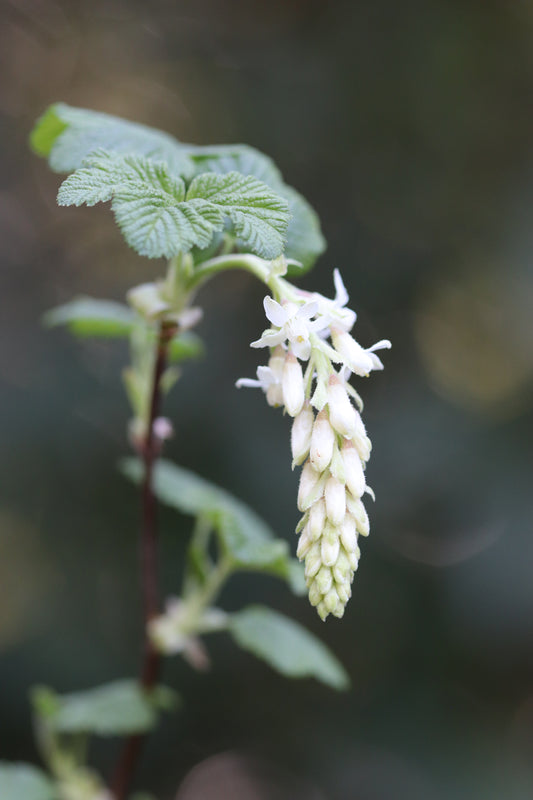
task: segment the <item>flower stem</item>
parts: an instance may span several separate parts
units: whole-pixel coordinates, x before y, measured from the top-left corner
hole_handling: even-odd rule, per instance
[[[162,322],[159,330],[154,368],[149,415],[146,437],[140,450],[144,466],[144,477],[142,487],[142,524],[140,542],[140,554],[141,586],[143,602],[144,640],[140,680],[141,686],[148,691],[153,688],[158,677],[160,665],[160,655],[150,640],[148,633],[148,624],[159,612],[157,550],[158,543],[157,528],[157,502],[153,489],[153,476],[154,466],[161,449],[160,443],[154,433],[154,422],[159,415],[161,402],[161,379],[166,367],[169,343],[176,332],[176,325],[172,323]],[[133,735],[126,740],[119,758],[111,783],[111,788],[116,800],[125,800],[133,775],[140,757],[145,736]]]

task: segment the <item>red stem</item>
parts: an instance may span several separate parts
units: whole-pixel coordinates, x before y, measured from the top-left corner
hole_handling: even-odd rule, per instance
[[[154,647],[148,634],[148,624],[159,613],[157,547],[158,543],[157,528],[157,502],[153,489],[153,472],[155,463],[161,449],[161,444],[154,433],[154,421],[159,417],[161,401],[161,379],[166,366],[169,344],[176,331],[176,325],[162,322],[159,332],[147,431],[145,440],[140,450],[144,466],[144,477],[142,487],[142,526],[139,547],[140,552],[141,586],[143,602],[144,635],[143,656],[139,681],[145,690],[152,690],[157,680],[160,667],[161,656]],[[133,735],[126,740],[118,760],[111,783],[111,789],[116,800],[125,800],[134,773],[140,757],[145,735]]]

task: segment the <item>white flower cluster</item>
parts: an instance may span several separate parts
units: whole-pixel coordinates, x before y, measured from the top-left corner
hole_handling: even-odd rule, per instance
[[[353,404],[352,397],[361,409],[360,398],[348,382],[351,372],[363,376],[384,367],[374,351],[391,346],[389,340],[382,340],[369,349],[362,348],[349,333],[356,319],[355,313],[346,307],[348,297],[339,272],[334,270],[336,295],[334,300],[300,291],[279,277],[275,286],[281,303],[267,296],[264,301],[266,315],[272,325],[251,347],[273,347],[268,365],[257,367],[257,380],[239,379],[237,386],[259,387],[265,392],[269,405],[283,407],[294,420],[291,437],[293,466],[303,464],[298,495],[298,507],[303,515],[297,528],[300,536],[297,552],[299,559],[305,561],[305,573],[310,601],[324,620],[330,613],[341,618],[351,593],[351,585],[359,558],[358,535],[367,535],[369,531],[368,517],[361,499],[365,491],[373,494],[365,482],[364,470],[371,448],[360,414]],[[308,362],[304,373],[300,361]]]

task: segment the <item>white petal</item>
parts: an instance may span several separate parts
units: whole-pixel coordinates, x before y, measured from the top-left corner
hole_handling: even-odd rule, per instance
[[[318,311],[318,304],[316,301],[306,302],[303,306],[299,307],[297,313],[296,311],[296,316],[302,319],[311,319]]]
[[[263,388],[261,381],[252,379],[242,378],[237,380],[236,384],[235,384],[237,388],[247,387],[248,388]]]
[[[275,331],[268,329],[263,334],[261,338],[251,343],[250,346],[254,348],[267,347],[273,347],[282,343],[286,338],[285,331]]]
[[[341,307],[345,306],[349,299],[349,296],[345,287],[339,270],[336,268],[333,273],[335,290],[336,290],[335,301],[336,305]]]
[[[286,310],[277,302],[271,297],[267,295],[264,299],[263,303],[266,316],[275,326],[282,327],[287,322],[288,316]]]

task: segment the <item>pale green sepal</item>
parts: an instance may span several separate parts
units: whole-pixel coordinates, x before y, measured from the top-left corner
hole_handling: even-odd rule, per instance
[[[0,800],[59,800],[53,783],[40,769],[28,764],[0,762]]]
[[[313,677],[333,688],[340,690],[348,689],[350,683],[348,675],[338,660],[321,641],[294,621],[266,607],[252,606],[230,616],[228,629],[236,641],[243,649],[248,650],[285,676],[296,678]]]

